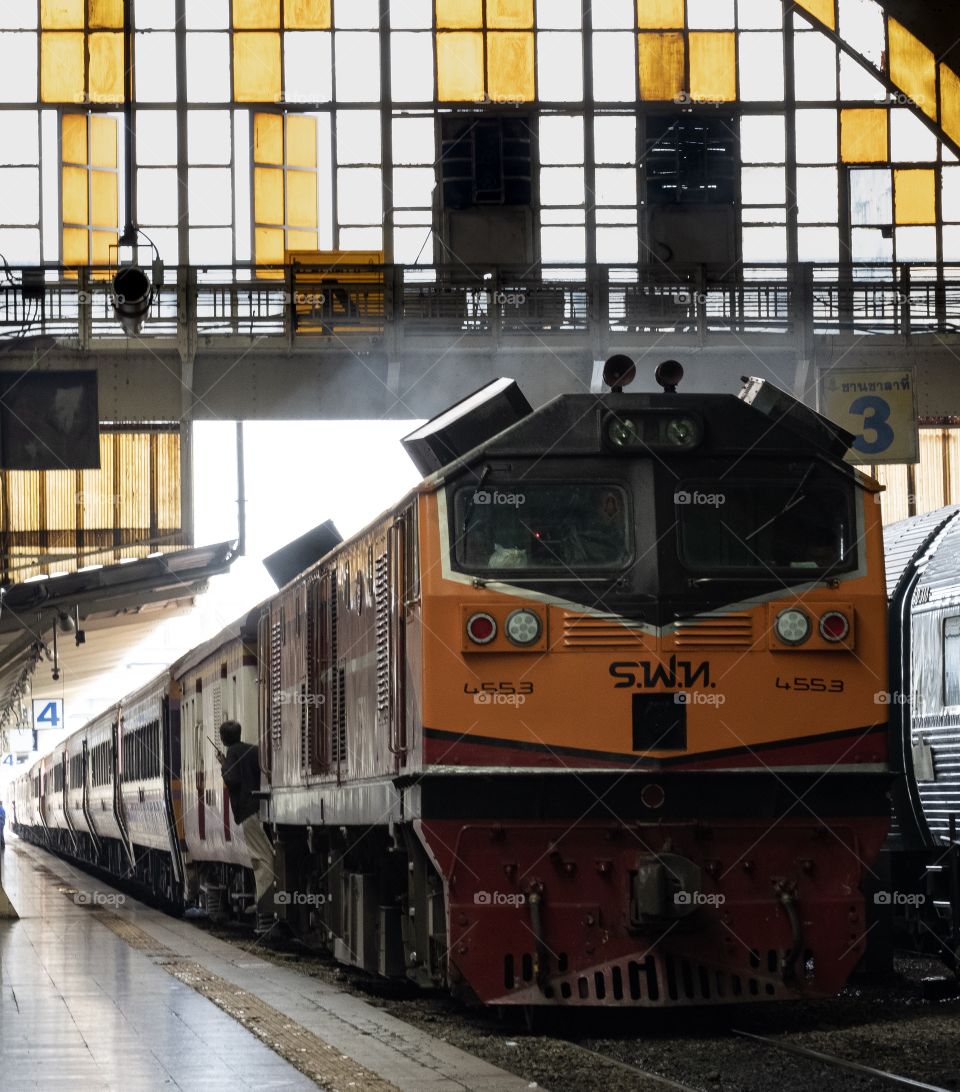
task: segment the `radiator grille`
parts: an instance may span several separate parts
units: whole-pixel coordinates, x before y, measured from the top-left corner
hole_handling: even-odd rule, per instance
[[[654,642],[654,638],[637,627],[614,616],[583,615],[570,612],[564,612],[562,641],[563,647],[574,648],[626,648],[639,649],[649,646]]]
[[[720,970],[670,955],[648,955],[642,960],[628,960],[599,967],[585,974],[568,973],[568,955],[560,953],[544,993],[547,998],[562,1003],[617,1004],[657,1007],[694,1002],[717,1003],[784,996],[780,969],[787,953],[773,950],[762,953],[753,949],[749,954],[748,965],[741,974]],[[518,957],[508,953],[504,958],[504,985],[507,990],[529,987],[535,980],[534,954],[527,952]],[[813,967],[813,955],[808,951],[803,953],[805,971]]]
[[[753,643],[753,619],[750,613],[740,612],[727,614],[720,616],[702,616],[679,620],[676,624],[672,636],[674,646],[678,648],[696,648],[711,647],[734,648],[750,648]]]

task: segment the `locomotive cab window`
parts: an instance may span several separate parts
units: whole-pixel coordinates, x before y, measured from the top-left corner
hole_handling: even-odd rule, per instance
[[[620,569],[632,559],[631,513],[626,491],[618,485],[599,483],[535,483],[521,481],[514,483],[460,488],[455,495],[456,554],[459,565],[468,570],[566,571],[573,569]]]
[[[944,706],[951,707],[960,706],[960,615],[944,619],[943,626],[943,698]]]
[[[773,480],[731,480],[723,478],[680,483],[676,493],[681,561],[695,571],[753,571],[797,574],[847,571],[855,565],[855,536],[848,489],[815,475],[813,467],[802,476],[784,476]]]

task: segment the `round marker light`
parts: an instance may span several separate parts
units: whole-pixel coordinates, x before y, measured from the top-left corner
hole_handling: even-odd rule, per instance
[[[809,638],[811,630],[810,620],[804,611],[796,608],[789,608],[780,612],[777,616],[774,627],[777,636],[783,643],[791,645],[799,645]]]
[[[466,628],[468,637],[476,644],[487,644],[495,638],[497,631],[496,621],[492,616],[486,613],[478,613],[469,618]]]
[[[822,638],[827,641],[837,643],[845,640],[850,631],[850,625],[846,616],[838,611],[829,611],[820,618],[819,631]]]
[[[534,643],[539,639],[541,632],[541,623],[539,618],[534,612],[524,609],[519,609],[512,612],[508,617],[505,624],[505,634],[511,642],[518,645],[528,645]]]

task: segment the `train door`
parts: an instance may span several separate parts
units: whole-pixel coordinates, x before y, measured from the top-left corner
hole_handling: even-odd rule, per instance
[[[172,860],[177,883],[182,884],[184,873],[185,832],[183,823],[181,777],[181,706],[177,696],[169,694],[162,699],[160,725],[162,762],[161,774]]]
[[[219,731],[222,724],[230,717],[229,710],[225,710],[224,703],[224,682],[228,675],[227,665],[223,663],[220,669],[220,681],[213,683],[212,696],[212,731],[211,736],[215,743],[219,743]],[[229,791],[225,783],[220,779],[217,783],[221,794],[223,834],[225,842],[231,841]]]
[[[198,836],[201,841],[206,841],[205,755],[202,705],[202,680],[198,678],[195,684],[195,695],[193,701],[194,757],[194,764],[197,806]]]
[[[68,751],[64,749],[61,756],[62,770],[61,803],[63,811],[65,828],[73,835],[75,829],[71,814],[70,807],[69,793],[72,786],[71,781],[71,764]]]
[[[125,809],[123,799],[123,783],[126,770],[129,764],[132,774],[133,758],[132,751],[128,757],[124,745],[123,722],[122,707],[117,709],[117,718],[112,725],[112,740],[114,761],[113,768],[113,795],[114,817],[121,836],[121,841],[129,862],[130,874],[134,874],[135,860],[125,821]]]
[[[85,737],[82,742],[82,799],[81,808],[93,846],[95,859],[99,860],[101,849],[100,839],[94,823],[90,807],[90,785],[93,777],[91,755],[87,740]]]

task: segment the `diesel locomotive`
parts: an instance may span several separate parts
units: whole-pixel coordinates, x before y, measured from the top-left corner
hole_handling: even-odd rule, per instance
[[[232,820],[213,749],[219,723],[231,717],[261,749],[265,821],[277,848],[277,912],[297,936],[350,964],[497,1006],[674,1006],[832,995],[863,957],[874,910],[875,865],[889,828],[888,706],[875,700],[888,681],[887,602],[878,485],[843,460],[851,437],[770,384],[749,378],[739,395],[681,393],[679,366],[660,366],[660,393],[629,393],[630,368],[614,361],[607,394],[564,394],[533,411],[510,381],[498,381],[452,408],[404,441],[425,477],[412,492],[355,536],[337,545],[234,626],[178,662],[142,693],[121,701],[34,766],[15,786],[16,833],[114,875],[131,877],[175,906],[197,903],[224,914],[253,903],[242,832]]]

